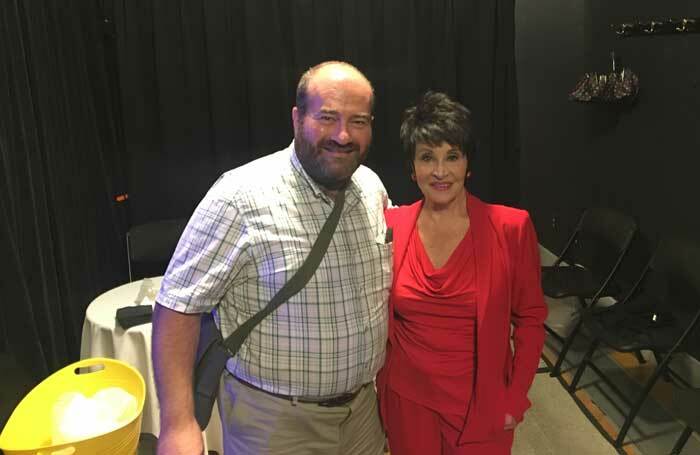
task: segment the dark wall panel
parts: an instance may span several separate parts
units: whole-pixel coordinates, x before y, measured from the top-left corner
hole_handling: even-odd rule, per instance
[[[668,234],[698,235],[700,224],[697,198],[700,193],[700,48],[700,34],[618,38],[609,24],[666,17],[700,17],[700,2],[675,0],[661,2],[649,0],[607,2],[602,0],[567,2],[544,0],[536,5],[517,1],[516,18],[516,54],[519,81],[522,147],[521,177],[522,185],[522,205],[532,211],[542,243],[551,249],[557,250],[581,209],[590,206],[611,206],[636,216],[645,235],[651,239]],[[609,72],[611,50],[640,77],[641,89],[636,105],[629,107],[578,104],[567,100],[568,93],[582,74],[588,71]]]
[[[584,65],[584,1],[564,2],[556,0],[543,0],[539,2],[516,2],[516,54],[521,122],[521,205],[530,211],[542,243],[550,247],[560,243],[559,233],[568,229],[568,221],[590,198],[586,174],[574,171],[588,165],[584,144],[584,111],[567,100],[567,93]]]

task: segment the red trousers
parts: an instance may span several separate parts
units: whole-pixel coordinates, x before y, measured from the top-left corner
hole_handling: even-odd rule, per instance
[[[388,437],[391,455],[510,455],[514,432],[504,430],[501,437],[493,441],[473,443],[457,446],[456,443],[460,435],[463,423],[463,417],[454,415],[444,415],[402,397],[388,388],[386,395],[382,400],[387,400],[386,405],[385,427]]]

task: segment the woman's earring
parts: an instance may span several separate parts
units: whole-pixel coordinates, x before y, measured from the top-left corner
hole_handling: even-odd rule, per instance
[[[411,180],[415,182],[416,180],[416,176],[415,172],[412,172],[410,176]]]

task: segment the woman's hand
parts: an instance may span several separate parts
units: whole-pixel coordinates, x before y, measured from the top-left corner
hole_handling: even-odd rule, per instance
[[[517,423],[514,417],[508,413],[506,413],[505,417],[504,430],[508,431],[509,430],[514,430],[517,424]]]

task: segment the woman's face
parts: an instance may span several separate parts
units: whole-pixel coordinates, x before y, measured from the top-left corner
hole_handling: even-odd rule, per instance
[[[414,178],[425,198],[426,203],[442,206],[453,202],[463,193],[465,180],[467,176],[468,160],[459,148],[458,148],[444,142],[437,146],[421,143],[416,144],[414,159]]]

